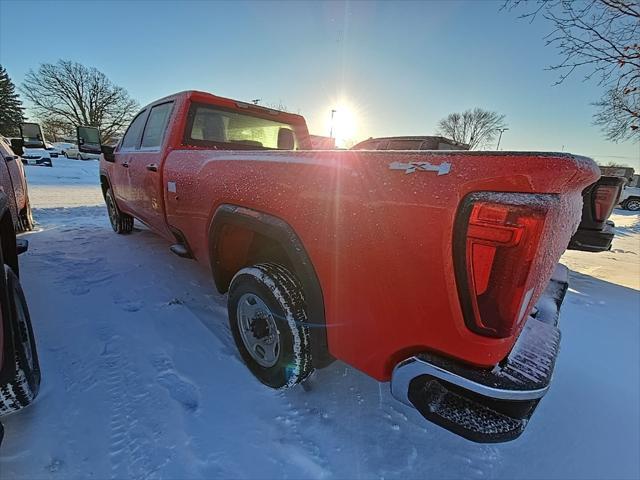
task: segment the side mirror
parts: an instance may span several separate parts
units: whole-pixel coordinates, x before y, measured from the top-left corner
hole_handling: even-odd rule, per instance
[[[40,125],[36,123],[22,123],[20,126],[20,130],[21,136],[23,143],[23,148],[45,148],[45,142],[43,133]]]
[[[115,156],[114,154],[115,146],[109,145],[102,145],[101,147],[101,151],[106,162],[115,162]]]
[[[78,126],[77,129],[77,142],[79,151],[85,153],[101,154],[100,130],[94,127]]]
[[[23,138],[12,138],[10,141],[12,150],[16,155],[21,156],[24,154],[24,143],[22,139]]]

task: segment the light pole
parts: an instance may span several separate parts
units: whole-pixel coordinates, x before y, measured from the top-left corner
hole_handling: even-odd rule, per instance
[[[503,132],[509,130],[509,128],[500,128],[502,129],[497,129],[495,130],[500,132],[499,139],[497,145],[496,150],[499,150],[500,143]]]
[[[331,110],[330,129],[330,138],[333,138],[333,129],[334,125],[333,121],[334,119],[334,115],[336,112],[335,108]]]

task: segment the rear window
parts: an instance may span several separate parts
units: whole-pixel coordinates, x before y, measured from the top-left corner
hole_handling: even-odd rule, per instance
[[[196,145],[206,145],[219,146],[226,149],[299,149],[299,141],[292,125],[272,120],[206,105],[194,104],[191,108],[185,136],[186,143]]]

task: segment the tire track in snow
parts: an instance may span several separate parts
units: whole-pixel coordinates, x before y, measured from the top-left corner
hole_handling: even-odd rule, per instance
[[[109,456],[111,468],[111,478],[115,479],[126,478],[142,480],[160,478],[162,470],[173,458],[174,444],[164,445],[165,436],[161,421],[157,416],[147,414],[160,410],[152,407],[153,398],[149,390],[149,385],[142,384],[142,377],[135,365],[124,351],[123,338],[115,333],[110,325],[101,325],[99,329],[99,337],[106,344],[102,353],[103,358],[104,376],[110,401],[109,440]]]

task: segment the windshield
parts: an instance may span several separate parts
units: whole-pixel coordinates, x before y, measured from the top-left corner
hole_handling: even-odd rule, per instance
[[[186,143],[197,145],[213,145],[228,149],[271,149],[294,150],[299,148],[299,140],[292,125],[268,119],[206,105],[194,104],[191,108],[185,137]]]

